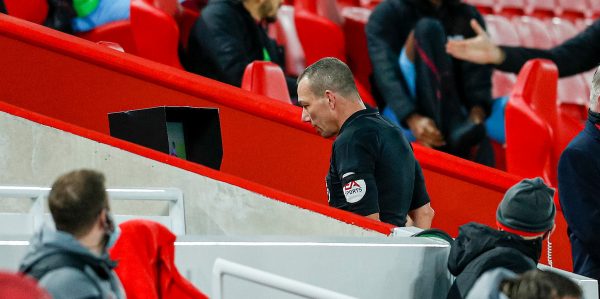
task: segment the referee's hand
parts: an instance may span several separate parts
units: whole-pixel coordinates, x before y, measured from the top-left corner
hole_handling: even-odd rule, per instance
[[[443,146],[446,144],[442,135],[432,119],[418,114],[414,114],[408,117],[406,121],[410,129],[417,140],[421,144],[425,146],[430,148]]]

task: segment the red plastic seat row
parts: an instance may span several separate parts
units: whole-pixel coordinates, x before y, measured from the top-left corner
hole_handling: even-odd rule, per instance
[[[480,12],[484,14],[498,14],[509,17],[521,15],[527,15],[542,18],[560,17],[572,20],[583,18],[594,18],[600,15],[600,4],[595,0],[468,0],[466,2],[477,7]]]

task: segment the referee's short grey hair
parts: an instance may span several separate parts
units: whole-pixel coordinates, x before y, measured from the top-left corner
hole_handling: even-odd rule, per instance
[[[326,90],[331,90],[335,92],[338,92],[347,97],[352,96],[360,99],[354,80],[353,75],[349,67],[343,62],[336,58],[330,57],[325,57],[306,68],[298,78],[296,83],[299,83],[302,79],[307,78],[310,80],[310,89],[314,95],[323,96]]]
[[[591,110],[596,112],[600,112],[599,98],[600,96],[600,65],[596,70],[593,77],[592,82],[592,86],[590,94],[590,108]]]

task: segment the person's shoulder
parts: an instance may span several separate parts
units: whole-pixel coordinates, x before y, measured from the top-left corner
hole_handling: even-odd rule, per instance
[[[240,10],[240,4],[229,0],[218,0],[216,1],[210,1],[208,5],[202,10],[201,14],[201,18],[223,18],[230,19],[234,16],[237,15]]]
[[[39,280],[39,284],[47,290],[51,294],[54,299],[69,298],[98,298],[101,294],[96,285],[88,275],[78,269],[69,267],[63,267],[49,272]]]

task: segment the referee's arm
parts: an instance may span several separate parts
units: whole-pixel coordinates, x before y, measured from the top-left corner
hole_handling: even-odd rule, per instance
[[[416,209],[414,209],[408,212],[408,215],[412,221],[412,226],[418,227],[422,229],[427,229],[431,228],[432,221],[435,213],[431,207],[430,203],[426,203],[426,204]],[[407,226],[409,226],[409,222],[407,222]]]

